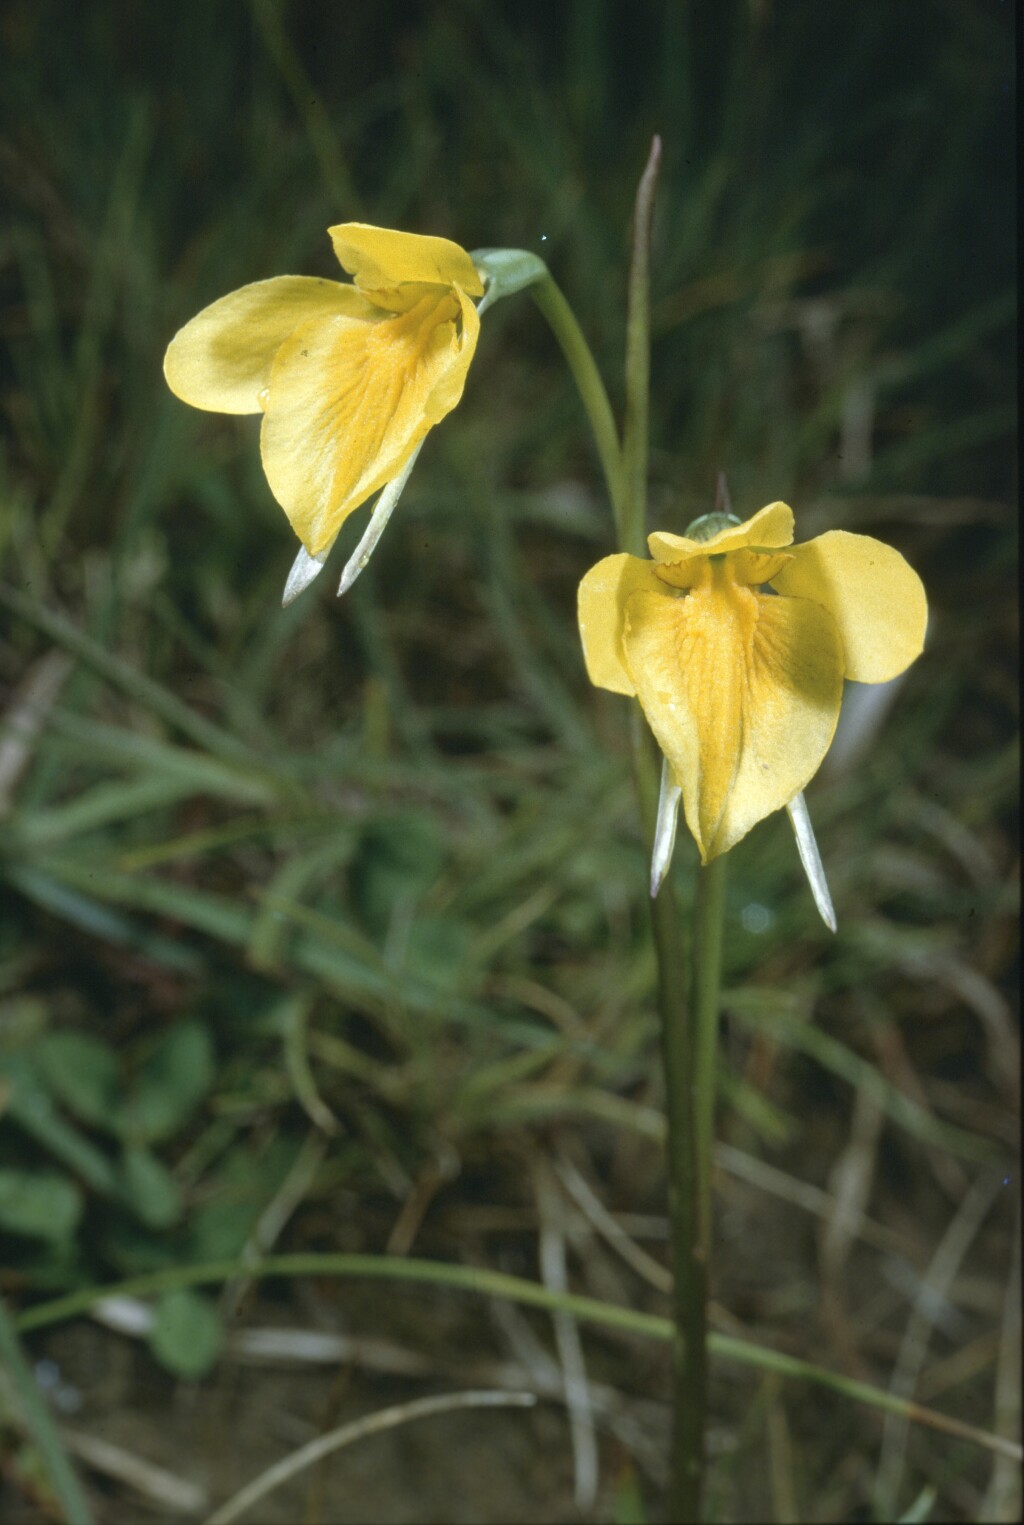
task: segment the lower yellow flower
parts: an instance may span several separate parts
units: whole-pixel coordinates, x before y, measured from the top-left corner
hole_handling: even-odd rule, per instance
[[[451,241],[351,223],[329,229],[339,263],[355,277],[352,284],[299,276],[284,276],[249,284],[209,305],[178,332],[165,353],[164,372],[171,390],[191,406],[228,413],[262,413],[261,456],[268,482],[310,557],[322,561],[345,519],[378,490],[400,479],[428,431],[459,403],[478,337],[479,321],[473,300],[485,290],[470,254]]]
[[[686,537],[656,532],[648,538],[652,562],[624,554],[607,557],[586,573],[579,590],[579,620],[588,673],[593,684],[638,698],[666,760],[669,783],[682,791],[685,817],[704,863],[727,851],[767,814],[793,805],[825,757],[838,721],[844,679],[880,683],[899,675],[922,651],[927,617],[926,597],[920,579],[898,552],[871,537],[836,530],[793,547],[793,513],[785,503],[772,503],[742,524],[727,515],[707,515]]]

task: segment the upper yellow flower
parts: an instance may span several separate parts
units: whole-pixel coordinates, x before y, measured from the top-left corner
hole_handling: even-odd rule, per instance
[[[686,819],[705,863],[734,846],[760,819],[794,801],[824,760],[838,721],[844,677],[869,684],[887,681],[902,672],[922,650],[928,616],[921,580],[898,552],[871,537],[834,530],[792,549],[793,515],[788,505],[776,501],[743,523],[709,515],[710,539],[655,533],[647,539],[653,562],[622,554],[606,557],[587,573],[579,588],[579,619],[588,673],[594,685],[637,697],[683,796]]]
[[[350,513],[402,472],[427,432],[459,403],[480,330],[473,299],[485,290],[469,253],[448,240],[350,223],[328,229],[340,264],[355,277],[353,284],[299,276],[278,277],[247,285],[208,306],[180,330],[166,351],[164,370],[169,387],[185,402],[203,409],[237,414],[262,412],[261,457],[270,488],[311,557],[323,555]]]

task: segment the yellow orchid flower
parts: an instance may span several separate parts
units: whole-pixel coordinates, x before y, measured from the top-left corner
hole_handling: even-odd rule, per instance
[[[595,685],[638,698],[666,761],[661,814],[667,824],[661,832],[653,889],[665,870],[680,790],[687,823],[705,863],[732,848],[762,817],[789,807],[803,858],[810,827],[800,795],[825,758],[838,721],[844,678],[866,683],[884,683],[901,673],[923,649],[928,607],[921,580],[896,550],[868,536],[835,530],[793,547],[793,511],[776,501],[742,524],[730,514],[710,514],[691,525],[687,537],[657,532],[648,538],[651,562],[626,554],[610,555],[588,571],[579,588],[579,621],[588,675]]]
[[[459,403],[478,337],[479,320],[473,299],[483,295],[484,285],[470,255],[454,242],[351,222],[328,229],[340,265],[355,278],[351,284],[304,276],[279,276],[247,285],[209,305],[178,332],[165,352],[164,373],[172,392],[194,407],[227,413],[262,413],[261,456],[268,483],[304,546],[292,574],[303,587],[319,569],[344,520],[379,489],[391,487],[383,520],[391,510],[424,436]],[[379,520],[376,534],[348,581],[352,581],[384,525]]]

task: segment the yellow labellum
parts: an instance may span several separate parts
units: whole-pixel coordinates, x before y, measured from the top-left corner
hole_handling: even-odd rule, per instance
[[[785,504],[772,504],[742,525],[730,526],[704,542],[663,533],[650,536],[651,562],[623,554],[606,558],[587,573],[579,589],[579,621],[589,676],[596,685],[637,697],[683,794],[686,820],[705,862],[728,850],[765,816],[790,804],[816,773],[830,745],[839,714],[844,676],[871,683],[883,681],[903,671],[922,650],[928,609],[920,580],[898,552],[869,537],[836,531],[792,548],[792,513]]]
[[[288,275],[250,284],[210,305],[183,327],[169,345],[163,366],[169,386],[184,401],[199,408],[232,413],[262,413],[261,454],[269,485],[311,557],[327,550],[345,519],[380,488],[397,478],[428,431],[459,403],[478,337],[479,321],[472,298],[482,294],[482,284],[467,252],[448,240],[347,223],[328,230],[341,265],[355,276],[353,284]]]

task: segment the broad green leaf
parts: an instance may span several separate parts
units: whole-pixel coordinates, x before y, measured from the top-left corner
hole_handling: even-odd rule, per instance
[[[162,1229],[170,1227],[180,1219],[183,1205],[180,1191],[174,1178],[165,1165],[146,1147],[130,1144],[126,1149],[122,1163],[122,1196],[139,1219],[149,1228]]]
[[[465,984],[473,933],[468,923],[452,917],[423,916],[417,918],[411,925],[404,951],[404,968],[412,976],[444,993],[454,993]]]
[[[187,1230],[187,1257],[189,1262],[220,1261],[240,1256],[259,1218],[260,1204],[255,1202],[224,1201],[219,1195],[215,1200],[203,1204],[189,1215]]]
[[[416,900],[437,877],[444,866],[445,853],[438,828],[430,818],[420,813],[398,812],[391,816],[374,821],[365,831],[352,867],[353,890],[358,909],[366,924],[375,932],[384,932],[388,927],[396,906]]]
[[[120,1077],[120,1063],[114,1050],[100,1039],[85,1033],[69,1031],[48,1033],[38,1045],[37,1054],[41,1072],[51,1093],[83,1121],[100,1126],[109,1125],[112,1112],[117,1102]]]
[[[210,1299],[188,1288],[183,1288],[168,1293],[160,1299],[149,1341],[150,1348],[159,1362],[171,1373],[184,1379],[195,1380],[207,1374],[216,1362],[222,1343],[222,1327],[217,1311]]]
[[[213,1044],[208,1029],[199,1021],[183,1021],[170,1028],[149,1055],[133,1088],[117,1115],[116,1126],[121,1136],[134,1142],[156,1142],[173,1136],[188,1120],[211,1086],[214,1076]]]
[[[33,1238],[54,1241],[68,1239],[80,1220],[83,1207],[82,1195],[76,1184],[66,1176],[56,1171],[0,1169],[0,1226],[7,1231]]]
[[[42,1083],[36,1067],[26,1054],[0,1056],[0,1071],[10,1088],[5,1101],[6,1115],[58,1160],[80,1175],[94,1191],[109,1197],[114,1191],[114,1170],[105,1155],[60,1114]]]

